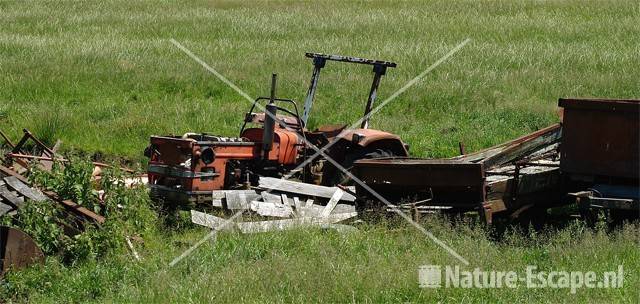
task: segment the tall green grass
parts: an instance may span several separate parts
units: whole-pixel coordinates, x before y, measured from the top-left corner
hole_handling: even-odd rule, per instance
[[[435,157],[455,155],[458,141],[464,141],[469,150],[479,149],[557,122],[555,111],[558,97],[579,96],[631,98],[640,96],[636,74],[640,67],[640,50],[634,38],[640,31],[637,20],[639,5],[633,1],[256,1],[191,1],[187,2],[127,1],[44,1],[36,2],[6,1],[0,6],[0,101],[3,105],[0,127],[16,136],[24,126],[35,130],[50,140],[63,139],[64,147],[103,152],[141,159],[141,152],[151,134],[205,131],[228,135],[236,135],[248,103],[171,44],[168,39],[175,38],[252,96],[268,95],[270,73],[280,74],[279,95],[302,101],[311,72],[311,62],[302,55],[308,51],[332,53],[396,61],[399,67],[390,70],[383,80],[379,96],[383,100],[466,38],[473,41],[375,116],[371,126],[399,134],[412,146],[413,155]],[[322,75],[317,101],[312,112],[311,125],[352,122],[361,117],[372,73],[368,67],[329,63]]]
[[[144,260],[137,262],[126,252],[99,261],[91,260],[74,267],[65,266],[52,257],[46,265],[10,275],[2,290],[5,297],[47,303],[74,302],[127,302],[160,303],[188,302],[192,303],[299,302],[354,302],[363,303],[398,302],[421,303],[427,302],[506,303],[539,302],[636,303],[638,296],[640,254],[638,247],[640,227],[628,224],[612,234],[600,229],[592,230],[576,222],[559,231],[553,229],[528,236],[512,230],[502,241],[494,241],[481,226],[470,223],[460,223],[453,226],[443,219],[428,219],[425,226],[471,262],[467,268],[409,225],[381,223],[360,228],[357,232],[345,234],[315,229],[251,235],[221,233],[214,241],[208,242],[173,267],[168,266],[169,262],[209,232],[204,229],[189,229],[148,239],[136,246]],[[598,273],[617,270],[618,265],[623,265],[625,272],[623,289],[578,289],[574,295],[567,289],[528,289],[524,288],[478,289],[447,288],[421,289],[418,282],[418,267],[425,264],[458,266],[469,271],[477,267],[484,270],[516,271],[523,274],[527,265],[538,266],[540,271],[594,271]]]

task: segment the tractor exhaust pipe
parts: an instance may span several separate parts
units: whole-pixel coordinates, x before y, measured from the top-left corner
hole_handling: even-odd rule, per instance
[[[263,159],[267,161],[269,153],[272,150],[275,130],[275,118],[277,114],[277,108],[275,104],[276,90],[277,74],[272,74],[271,90],[270,99],[269,103],[265,107],[265,115],[263,127],[262,149],[263,155]]]

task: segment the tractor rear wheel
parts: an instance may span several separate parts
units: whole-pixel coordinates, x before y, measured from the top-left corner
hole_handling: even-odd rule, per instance
[[[346,154],[344,160],[339,164],[344,168],[350,172],[355,162],[364,159],[374,159],[387,158],[397,156],[396,154],[389,150],[383,149],[366,149],[366,148]],[[353,185],[353,182],[349,175],[344,172],[327,161],[324,165],[322,181],[322,184],[326,186],[345,185]]]

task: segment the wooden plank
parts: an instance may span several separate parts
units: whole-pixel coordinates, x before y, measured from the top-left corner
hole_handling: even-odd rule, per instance
[[[338,188],[336,188],[336,190],[327,204],[320,215],[321,217],[325,217],[329,216],[340,200],[345,193],[344,191]]]
[[[290,207],[291,205],[291,203],[290,203],[288,198],[286,194],[281,194],[281,198],[282,202],[283,205],[288,206]]]
[[[28,181],[25,177],[10,169],[2,165],[0,165],[0,172],[7,176],[13,176],[17,178],[24,183],[28,183]]]
[[[319,217],[325,207],[324,206],[312,204],[311,206],[306,206],[301,209],[300,216],[303,217]]]
[[[305,203],[305,207],[307,207],[307,208],[312,206],[314,202],[314,200],[312,199],[307,199]]]
[[[21,194],[30,199],[36,201],[45,201],[47,198],[43,193],[36,189],[30,187],[26,184],[21,181],[15,176],[9,176],[4,178],[4,181],[12,188]]]
[[[298,197],[293,197],[294,205],[296,212],[296,213],[298,216],[302,216],[302,205]]]
[[[225,199],[228,192],[229,193],[243,193],[247,196],[256,195],[258,195],[256,191],[252,190],[214,190],[212,191],[211,192],[211,198],[214,200],[218,199],[219,200]]]
[[[14,209],[12,206],[5,204],[1,202],[0,203],[0,216],[4,215]]]
[[[92,219],[97,222],[101,224],[105,222],[105,218],[103,216],[99,215],[88,209],[79,205],[71,200],[64,200],[60,198],[57,194],[51,191],[44,191],[44,194],[50,198],[54,201],[60,204],[68,210],[76,214],[86,218]]]
[[[247,199],[246,194],[241,192],[228,192],[225,194],[226,198],[226,205],[228,209],[233,210],[244,210],[249,208],[248,202]]]
[[[304,183],[287,180],[268,177],[259,177],[259,187],[266,189],[270,189],[285,192],[293,193],[302,195],[319,197],[330,198],[335,194],[337,187],[328,187]],[[356,199],[353,195],[346,193],[342,196],[342,200],[353,202]]]
[[[222,226],[226,221],[226,219],[210,215],[199,211],[191,210],[191,218],[193,223],[196,224],[211,228],[212,229],[216,229]],[[232,229],[235,223],[228,224],[226,229]]]
[[[320,227],[337,223],[344,220],[357,216],[355,212],[351,213],[333,214],[326,218],[310,217],[305,217],[290,219],[253,222],[245,222],[228,224],[224,227],[222,227],[227,220],[223,218],[192,210],[192,222],[212,229],[223,230],[231,230],[235,226],[239,228],[242,233],[255,233],[279,230],[285,230],[303,226]]]
[[[323,218],[315,217],[303,217],[291,219],[266,221],[254,222],[248,222],[238,223],[238,227],[242,233],[256,233],[272,231],[285,230],[293,229],[297,227],[316,227],[328,224],[332,224],[357,216],[357,213],[344,213],[340,214],[333,214]]]
[[[289,206],[281,204],[276,204],[269,202],[251,201],[251,210],[257,213],[262,216],[266,216],[287,218],[293,216],[293,209]]]
[[[0,196],[3,198],[16,208],[21,208],[24,203],[24,199],[20,197],[19,197],[8,189],[5,185],[0,185]]]
[[[282,196],[276,195],[265,191],[261,193],[261,196],[264,202],[268,202],[272,203],[277,204],[281,203],[282,198],[280,197]]]
[[[225,196],[226,205],[228,209],[233,210],[244,210],[249,209],[250,202],[259,198],[261,196],[256,192],[252,190],[246,191],[248,190],[224,190]]]

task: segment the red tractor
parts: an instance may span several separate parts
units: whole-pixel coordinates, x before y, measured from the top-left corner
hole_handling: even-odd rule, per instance
[[[311,81],[306,97],[302,115],[300,115],[296,101],[275,97],[276,75],[272,76],[271,97],[258,97],[246,115],[239,137],[225,137],[202,133],[187,133],[181,136],[152,136],[144,155],[150,158],[148,168],[149,182],[153,199],[175,202],[206,202],[212,200],[212,190],[233,189],[246,189],[257,184],[258,176],[282,177],[287,173],[304,182],[331,185],[349,183],[348,178],[321,156],[309,161],[308,159],[317,152],[308,145],[322,148],[334,140],[338,140],[324,152],[348,169],[358,159],[398,156],[408,156],[408,148],[397,135],[377,130],[368,129],[368,115],[372,109],[380,81],[388,68],[397,66],[393,62],[311,53],[307,53],[305,57],[312,58],[314,67]],[[308,131],[306,126],[318,83],[320,73],[327,61],[345,62],[372,65],[374,77],[364,113],[365,117],[359,129],[346,130],[346,126],[322,126],[313,131]],[[261,103],[266,103],[264,109],[273,115],[252,112]],[[250,123],[255,127],[246,127]]]

